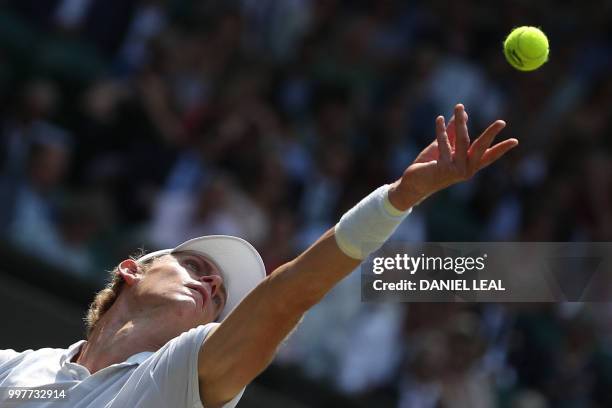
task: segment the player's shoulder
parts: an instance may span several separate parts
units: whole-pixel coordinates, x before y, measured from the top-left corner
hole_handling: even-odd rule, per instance
[[[38,358],[42,357],[62,355],[68,352],[70,348],[62,348],[46,347],[35,349],[27,349],[22,351],[8,350],[4,350],[0,351],[0,353],[5,351],[9,351],[13,353],[6,353],[11,354],[15,357],[34,357]]]
[[[203,325],[199,325],[192,328],[182,333],[178,336],[176,337],[189,336],[206,335],[211,331],[213,331],[221,324],[216,322],[211,322],[213,323],[208,323]]]
[[[41,348],[39,349],[27,349],[19,351],[12,349],[6,349],[0,350],[0,358],[5,357],[9,357],[25,356],[34,353],[41,355],[52,354],[59,352],[66,351],[66,349],[50,348]]]
[[[56,360],[67,352],[68,349],[45,347],[46,348],[34,349],[26,349],[22,351],[17,351],[13,349],[8,349],[0,350],[0,366],[6,367],[8,365],[12,366],[17,365],[28,364],[32,361],[42,362],[47,360],[52,361]]]
[[[166,343],[166,346],[175,346],[179,344],[201,344],[220,324],[215,322],[197,326],[185,331],[177,336]]]
[[[207,326],[209,326],[206,330],[205,336],[203,340],[205,341],[208,338],[220,327],[220,323],[216,322],[212,323],[211,323]]]
[[[19,356],[22,353],[12,349],[3,349],[1,350],[0,351],[0,365],[1,365]]]

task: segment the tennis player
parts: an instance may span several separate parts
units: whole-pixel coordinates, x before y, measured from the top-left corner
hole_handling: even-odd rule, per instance
[[[154,252],[138,259],[126,259],[113,271],[112,282],[95,297],[87,316],[87,338],[64,349],[44,349],[19,352],[12,350],[0,350],[0,391],[3,401],[13,401],[17,406],[100,407],[114,408],[199,407],[235,407],[245,388],[272,360],[279,345],[296,326],[306,311],[318,302],[335,284],[352,271],[374,250],[381,246],[416,205],[433,193],[458,182],[469,179],[479,170],[494,162],[519,143],[516,139],[508,139],[492,146],[493,139],[506,126],[502,120],[495,121],[471,144],[467,126],[467,113],[459,103],[447,127],[441,115],[435,120],[436,139],[425,148],[397,181],[377,189],[345,214],[339,222],[303,253],[267,276],[260,256],[250,244],[240,238],[225,236],[209,236],[193,239],[171,249]],[[24,391],[28,394],[16,402],[15,391]]]

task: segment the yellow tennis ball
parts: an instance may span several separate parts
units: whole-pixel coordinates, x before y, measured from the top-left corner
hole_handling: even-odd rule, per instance
[[[514,68],[523,71],[531,71],[537,69],[548,60],[549,50],[549,44],[546,36],[539,28],[528,26],[524,26],[513,29],[504,42],[504,53],[507,60]]]

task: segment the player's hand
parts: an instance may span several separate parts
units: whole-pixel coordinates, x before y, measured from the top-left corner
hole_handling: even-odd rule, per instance
[[[436,118],[436,139],[418,155],[414,162],[407,168],[401,178],[393,184],[389,192],[389,199],[394,206],[401,210],[405,210],[415,205],[430,195],[453,184],[470,179],[476,172],[496,161],[510,150],[518,145],[518,140],[513,138],[508,139],[491,146],[495,137],[505,126],[505,122],[500,120],[494,121],[471,145],[467,125],[467,115],[463,105],[459,104],[455,106],[453,117],[446,128],[444,117],[440,116]]]

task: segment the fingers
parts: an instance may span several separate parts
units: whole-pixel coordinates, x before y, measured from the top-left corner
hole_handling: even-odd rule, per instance
[[[451,147],[449,142],[445,124],[444,117],[439,115],[436,119],[436,139],[438,147],[439,155],[439,160],[450,162],[452,153],[451,152]]]
[[[461,104],[457,104],[454,111],[455,121],[455,130],[456,134],[455,147],[455,162],[460,169],[463,170],[467,167],[468,148],[470,143],[467,127],[466,116],[464,106]]]
[[[468,151],[468,167],[472,170],[477,170],[481,160],[486,151],[490,146],[496,136],[506,125],[505,121],[498,120],[492,124],[473,142]]]
[[[455,117],[456,116],[452,115],[446,127],[447,134],[448,140],[449,138],[449,143],[451,147],[451,150],[454,150],[455,146],[456,135],[455,128]]]
[[[500,158],[506,153],[513,148],[519,145],[518,139],[511,138],[503,141],[486,150],[479,163],[478,170],[486,167],[494,162]]]
[[[446,129],[451,149],[453,152],[455,148],[456,135],[455,128],[455,115],[453,114],[450,119],[447,125]],[[468,113],[466,112],[465,111],[466,122],[468,121],[469,117]]]

